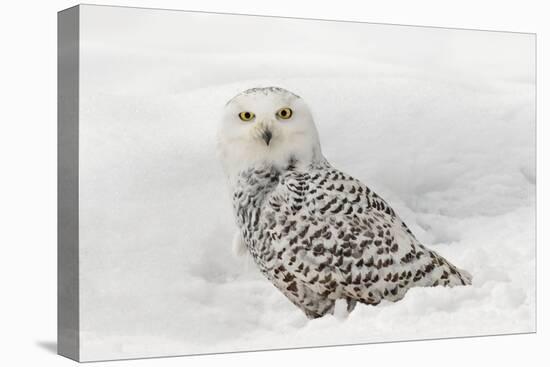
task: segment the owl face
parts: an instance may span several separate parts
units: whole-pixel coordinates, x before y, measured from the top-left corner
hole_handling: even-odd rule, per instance
[[[253,92],[246,91],[238,95],[228,102],[225,109],[222,128],[225,136],[233,140],[235,144],[243,144],[258,145],[258,149],[268,150],[275,149],[279,145],[287,143],[291,139],[303,134],[307,134],[313,124],[309,110],[301,98],[288,91],[277,88],[254,89]]]
[[[251,89],[237,95],[226,104],[218,136],[218,144],[222,160],[226,166],[247,168],[256,164],[265,163],[276,165],[283,165],[292,158],[305,164],[310,163],[313,155],[320,153],[318,134],[309,109],[301,97],[281,88],[269,87]]]

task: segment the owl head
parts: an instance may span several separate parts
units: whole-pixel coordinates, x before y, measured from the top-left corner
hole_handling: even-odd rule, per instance
[[[295,166],[306,166],[314,161],[322,158],[318,134],[310,111],[304,100],[295,94],[282,88],[274,87],[249,89],[237,95],[228,101],[223,112],[223,117],[218,132],[218,150],[226,173],[230,176],[236,174],[242,170],[262,165],[270,165],[280,168],[287,166],[291,160]]]

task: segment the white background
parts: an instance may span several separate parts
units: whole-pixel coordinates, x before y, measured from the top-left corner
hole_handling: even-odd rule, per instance
[[[373,342],[529,332],[535,330],[535,38],[532,34],[386,25],[351,22],[329,22],[271,17],[243,16],[106,6],[81,6],[80,13],[79,176],[80,359],[84,361]],[[279,85],[300,95],[311,108],[325,157],[337,168],[351,174],[387,200],[419,240],[474,277],[472,288],[414,288],[400,303],[357,308],[346,321],[331,317],[310,321],[259,273],[253,262],[232,256],[229,244],[235,229],[227,187],[216,153],[216,134],[221,107],[235,94],[250,86]]]
[[[10,365],[42,363],[65,365],[73,363],[51,353],[55,336],[56,232],[55,228],[56,192],[56,88],[56,11],[75,4],[68,1],[51,1],[47,4],[27,3],[2,9],[2,88],[3,94],[0,164],[3,169],[1,193],[2,221],[2,278],[3,292],[1,313],[3,364]],[[545,76],[541,71],[545,52],[542,42],[548,34],[548,27],[544,26],[543,9],[532,2],[477,2],[463,1],[454,5],[434,1],[394,2],[385,6],[343,2],[323,4],[303,1],[297,4],[290,1],[263,3],[248,1],[207,1],[141,1],[123,2],[99,2],[100,3],[242,13],[426,25],[533,32],[538,32],[538,93],[538,148],[542,155],[542,88]],[[544,242],[542,231],[543,213],[539,205],[538,262],[539,315],[538,334],[492,338],[480,338],[317,349],[194,357],[171,359],[116,362],[121,365],[166,365],[180,363],[203,365],[215,363],[244,364],[284,364],[299,360],[303,363],[384,363],[414,365],[429,362],[455,365],[488,363],[505,365],[534,363],[536,358],[542,358],[545,333],[543,309],[544,295],[541,290],[544,283],[542,265],[545,254],[541,246]],[[539,154],[538,175],[539,204],[543,201],[541,190],[545,182],[542,169],[543,156]]]

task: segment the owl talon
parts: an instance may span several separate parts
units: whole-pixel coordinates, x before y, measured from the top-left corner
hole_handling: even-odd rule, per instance
[[[335,301],[335,302],[333,310],[333,314],[335,318],[342,320],[346,319],[349,315],[349,309],[347,301],[344,299],[339,299]]]

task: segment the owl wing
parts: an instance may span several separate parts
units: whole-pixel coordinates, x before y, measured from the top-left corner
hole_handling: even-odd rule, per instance
[[[292,292],[296,288],[296,280],[319,295],[332,299],[344,298],[377,305],[383,298],[394,301],[403,297],[411,286],[426,286],[467,284],[471,281],[467,273],[459,270],[435,252],[424,247],[416,238],[386,202],[358,180],[329,166],[309,172],[289,171],[281,177],[280,183],[266,204],[274,218],[274,225],[267,230],[279,249],[277,256],[281,262],[278,270],[288,282],[278,286]]]

